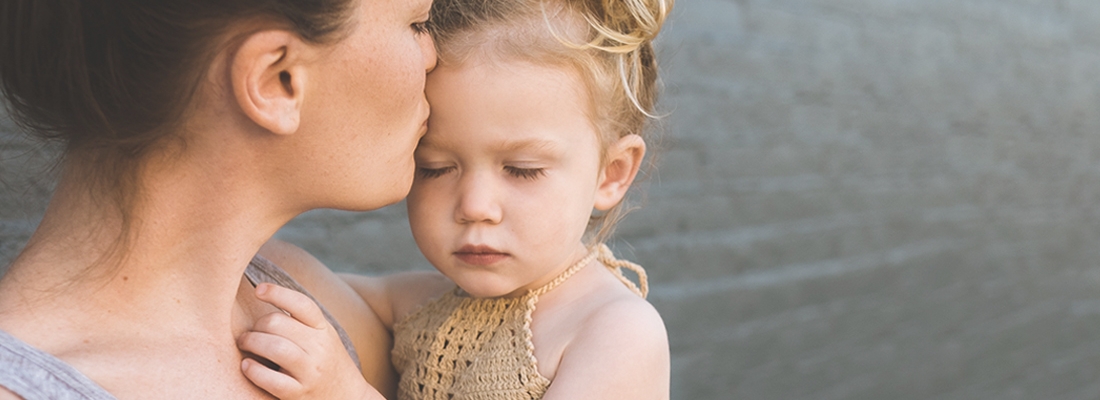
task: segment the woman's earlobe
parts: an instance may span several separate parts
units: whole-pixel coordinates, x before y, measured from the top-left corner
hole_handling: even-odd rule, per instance
[[[298,62],[301,58],[298,53],[303,50],[303,43],[292,33],[279,30],[269,30],[255,33],[246,38],[232,56],[230,76],[234,96],[243,113],[259,126],[273,133],[284,135],[295,133],[298,129],[301,117],[301,105],[307,72]]]
[[[601,211],[605,211],[610,209],[621,202],[639,171],[646,152],[646,146],[644,141],[639,135],[631,134],[622,137],[608,148],[606,163],[601,172],[597,188],[594,208]]]

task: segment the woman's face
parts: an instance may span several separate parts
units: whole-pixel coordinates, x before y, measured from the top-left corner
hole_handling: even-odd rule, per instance
[[[429,108],[424,95],[425,74],[435,66],[436,56],[431,36],[423,30],[432,0],[359,0],[353,15],[348,36],[321,52],[314,70],[307,78],[309,88],[303,100],[300,133],[316,136],[304,139],[311,144],[300,153],[311,176],[300,190],[308,198],[319,202],[310,206],[357,210],[373,209],[398,201],[406,195],[412,182],[415,168],[413,152],[419,139],[425,132]]]

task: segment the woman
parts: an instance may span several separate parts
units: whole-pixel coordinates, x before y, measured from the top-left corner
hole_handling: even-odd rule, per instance
[[[368,308],[339,278],[315,263],[299,263],[288,275],[255,254],[277,229],[299,213],[321,207],[365,211],[398,201],[407,193],[414,174],[413,149],[424,131],[428,107],[423,95],[424,74],[436,63],[433,45],[424,28],[431,0],[198,0],[178,2],[47,0],[5,0],[0,6],[0,80],[13,117],[32,132],[65,143],[58,185],[39,227],[0,283],[0,398],[270,398],[244,378],[236,338],[276,308],[256,298],[253,287],[264,280],[295,287],[294,280],[323,303],[355,347],[347,362],[362,361],[362,374],[383,393],[392,391],[392,373],[386,362],[390,338]],[[278,261],[309,256],[276,242],[265,249]]]

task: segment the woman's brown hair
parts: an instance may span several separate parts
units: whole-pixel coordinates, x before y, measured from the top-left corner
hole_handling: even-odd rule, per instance
[[[0,87],[10,116],[27,133],[65,146],[62,161],[79,160],[79,164],[67,169],[80,174],[73,181],[87,189],[97,202],[117,210],[122,221],[115,243],[96,263],[103,264],[123,255],[135,233],[131,212],[140,200],[139,166],[151,149],[170,139],[177,130],[210,63],[232,35],[247,34],[249,29],[277,28],[292,31],[309,43],[325,43],[339,40],[351,23],[350,12],[356,0],[1,0],[0,5]]]
[[[123,193],[133,193],[131,174],[138,159],[176,126],[214,55],[222,35],[242,21],[261,21],[294,31],[305,40],[318,43],[335,37],[347,23],[351,0],[202,0],[158,1],[132,0],[5,0],[0,3],[0,86],[13,120],[31,134],[63,144],[67,151],[81,150],[88,158],[88,176],[101,186]]]

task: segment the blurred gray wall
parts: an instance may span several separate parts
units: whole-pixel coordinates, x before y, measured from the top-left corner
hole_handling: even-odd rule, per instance
[[[660,42],[667,111],[658,168],[643,186],[642,208],[623,222],[613,248],[649,268],[653,288],[650,299],[664,316],[672,342],[673,399],[1100,399],[1100,44],[1100,2],[1089,0],[680,0]],[[362,214],[315,210],[290,223],[278,236],[307,248],[336,270],[375,273],[429,267],[412,244],[402,205]],[[41,152],[13,135],[4,127],[1,177],[7,184],[0,199],[0,263],[6,263],[30,233],[45,203],[50,183],[31,172],[41,169]]]

